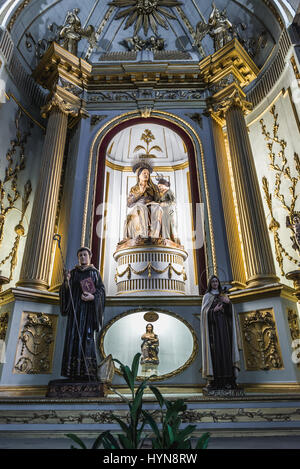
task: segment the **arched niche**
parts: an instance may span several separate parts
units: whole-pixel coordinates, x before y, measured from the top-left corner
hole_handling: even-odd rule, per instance
[[[115,274],[115,265],[112,258],[115,246],[121,237],[126,201],[126,193],[136,181],[136,177],[131,169],[130,163],[135,158],[118,158],[118,152],[115,147],[118,135],[123,134],[123,140],[128,142],[128,135],[137,129],[142,130],[148,127],[165,129],[165,134],[173,135],[173,141],[181,146],[184,157],[176,161],[176,154],[168,166],[161,159],[158,165],[159,172],[171,178],[174,184],[176,177],[180,175],[182,182],[184,179],[185,203],[185,209],[191,222],[190,229],[200,228],[199,243],[194,244],[190,254],[190,287],[187,294],[202,294],[206,286],[206,256],[203,239],[205,192],[204,184],[200,185],[200,174],[204,168],[199,168],[199,162],[202,158],[197,156],[196,152],[202,152],[201,142],[198,136],[198,150],[196,147],[195,142],[183,127],[169,118],[158,116],[146,118],[136,117],[130,118],[124,116],[123,122],[121,117],[119,122],[99,138],[95,167],[94,181],[89,188],[89,192],[93,197],[90,238],[86,237],[84,242],[92,245],[93,255],[93,263],[99,268],[108,289],[108,295],[114,296],[114,292],[107,283],[108,275],[111,282]],[[141,141],[136,140],[132,145],[130,152]],[[122,137],[118,141],[119,148],[122,148]],[[111,193],[113,195],[116,205],[112,204]],[[114,239],[113,243],[109,238],[113,232]],[[113,189],[110,183],[114,180]],[[180,190],[175,196],[180,196]],[[201,289],[199,280],[201,277]],[[106,268],[109,262],[110,267]]]

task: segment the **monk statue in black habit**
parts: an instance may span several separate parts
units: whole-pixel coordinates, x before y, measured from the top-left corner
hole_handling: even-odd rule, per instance
[[[47,397],[63,397],[67,396],[82,397],[97,396],[101,395],[101,385],[99,379],[99,364],[96,360],[100,353],[96,351],[97,342],[102,326],[105,301],[105,288],[99,272],[91,263],[91,250],[86,247],[82,247],[77,251],[78,263],[71,271],[64,271],[64,281],[59,290],[61,315],[68,315],[62,362],[61,375],[69,379],[52,381],[48,385]]]
[[[96,380],[97,372],[97,366],[94,336],[96,332],[101,330],[103,319],[103,315],[105,300],[105,288],[99,272],[91,263],[91,251],[85,247],[81,247],[77,253],[79,263],[71,271],[65,272],[65,279],[60,289],[60,299],[61,313],[68,316],[63,355],[61,374],[68,378],[75,379],[89,379]]]

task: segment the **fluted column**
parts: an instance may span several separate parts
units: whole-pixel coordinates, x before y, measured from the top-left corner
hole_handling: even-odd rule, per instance
[[[247,128],[244,117],[244,111],[248,104],[239,94],[235,94],[227,103],[227,109],[225,114],[232,166],[242,238],[243,243],[247,275],[246,282],[249,287],[262,285],[268,283],[273,283],[278,281],[276,274],[275,268],[262,200]]]
[[[235,210],[235,203],[230,178],[230,172],[222,127],[212,118],[212,125],[218,171],[224,215],[228,244],[233,279],[232,286],[234,289],[243,288],[245,285],[245,271],[243,258],[239,235],[238,227]]]
[[[47,127],[46,134],[41,157],[41,168],[38,183],[35,194],[30,223],[21,269],[20,278],[18,285],[45,290],[48,286],[48,282],[55,221],[58,199],[60,182],[66,137],[68,121],[69,107],[58,96],[54,96],[45,109],[43,109],[43,113],[49,113],[49,117]]]

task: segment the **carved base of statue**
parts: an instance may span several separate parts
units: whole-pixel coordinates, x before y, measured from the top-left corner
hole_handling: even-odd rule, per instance
[[[204,396],[215,398],[227,398],[240,397],[244,397],[245,395],[243,388],[239,385],[237,385],[234,387],[215,388],[214,386],[208,385],[202,388],[203,397]]]
[[[141,366],[141,370],[140,375],[145,378],[148,377],[153,376],[157,376],[158,374],[158,365],[152,364],[144,364],[142,365]]]
[[[98,381],[78,380],[78,381],[66,379],[61,379],[59,380],[54,380],[49,382],[46,397],[53,398],[79,398],[102,397],[106,397],[108,390],[107,385],[102,383]]]
[[[161,238],[137,238],[127,240],[118,244],[114,257],[117,264],[115,276],[115,280],[117,287],[117,294],[130,294],[141,292],[145,295],[185,295],[185,282],[187,279],[184,263],[187,258],[187,253],[180,244],[177,244],[170,240]]]
[[[119,242],[117,246],[117,251],[122,250],[126,248],[138,246],[152,245],[157,246],[164,246],[173,248],[184,249],[184,247],[180,244],[180,240],[178,238],[177,242],[173,242],[173,241],[169,239],[159,238],[153,238],[151,237],[143,238],[139,236],[140,237],[138,237],[134,239],[125,239]]]

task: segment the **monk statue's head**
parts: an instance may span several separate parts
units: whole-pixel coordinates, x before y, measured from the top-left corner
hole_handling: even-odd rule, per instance
[[[90,249],[87,247],[82,247],[78,249],[77,254],[78,260],[80,265],[83,266],[89,265],[91,262],[92,253]]]

